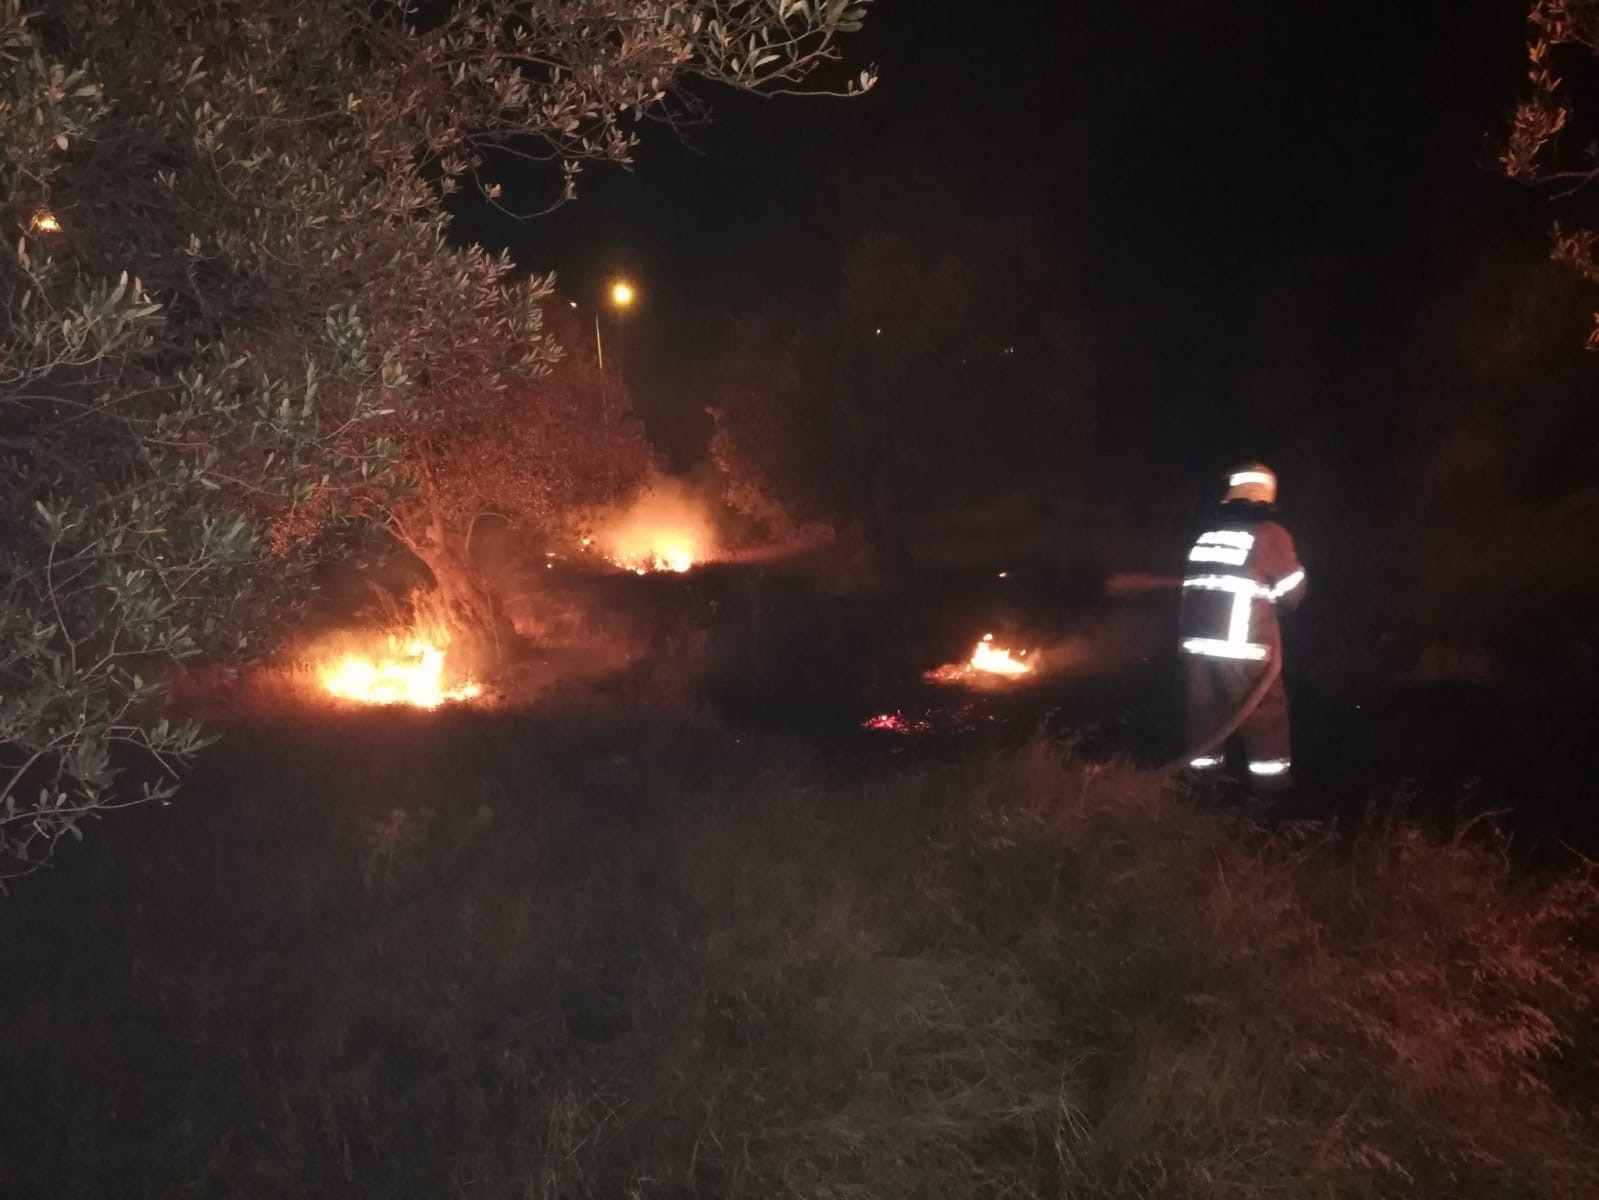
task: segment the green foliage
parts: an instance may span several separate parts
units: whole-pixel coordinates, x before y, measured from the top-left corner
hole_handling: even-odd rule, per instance
[[[1599,1135],[1592,1100],[1599,892],[1584,871],[1534,878],[1512,869],[1491,837],[1436,837],[1398,821],[1337,838],[1317,825],[1267,830],[1196,806],[1152,777],[1080,763],[1050,743],[941,766],[887,768],[849,779],[788,745],[634,717],[609,724],[552,723],[533,738],[520,715],[488,757],[482,727],[399,740],[392,721],[317,726],[262,738],[220,778],[240,802],[144,855],[109,858],[84,910],[23,902],[0,912],[17,984],[0,997],[0,1080],[21,1186],[30,1194],[568,1197],[1098,1198],[1584,1200],[1599,1192]],[[60,951],[60,931],[87,922],[108,934]]]
[[[0,591],[0,858],[34,861],[108,799],[123,746],[153,751],[164,768],[149,794],[170,795],[172,766],[200,745],[195,731],[161,724],[155,710],[162,672],[191,655],[234,655],[268,643],[288,616],[316,557],[373,525],[411,536],[440,522],[438,457],[454,432],[508,418],[503,393],[514,382],[524,393],[558,356],[540,311],[551,281],[516,277],[508,260],[449,245],[442,197],[466,184],[494,196],[493,155],[547,158],[571,188],[583,161],[627,158],[643,118],[667,110],[675,83],[691,74],[750,89],[794,87],[834,57],[836,35],[857,23],[861,9],[841,3],[577,0],[557,5],[504,0],[442,5],[425,24],[407,0],[331,4],[315,0],[226,1],[174,10],[133,0],[52,0],[35,16],[18,0],[0,0]],[[586,414],[551,425],[534,399],[517,416],[541,433],[571,476],[612,473],[628,446],[581,437]],[[526,488],[546,513],[585,486]]]

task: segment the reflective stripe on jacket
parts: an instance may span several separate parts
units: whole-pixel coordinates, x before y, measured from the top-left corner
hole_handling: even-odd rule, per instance
[[[1210,657],[1264,661],[1277,653],[1280,645],[1276,606],[1296,607],[1305,592],[1305,572],[1299,564],[1291,536],[1282,525],[1249,512],[1236,513],[1225,510],[1196,540],[1189,553],[1184,577],[1181,634],[1183,651]]]

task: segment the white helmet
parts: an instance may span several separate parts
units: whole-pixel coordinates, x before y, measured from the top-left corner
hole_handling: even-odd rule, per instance
[[[1223,503],[1238,500],[1255,503],[1274,504],[1277,496],[1277,478],[1275,472],[1257,461],[1238,466],[1229,473]]]

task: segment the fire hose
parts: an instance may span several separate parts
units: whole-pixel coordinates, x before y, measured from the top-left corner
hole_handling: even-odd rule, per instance
[[[1267,659],[1259,678],[1250,693],[1229,717],[1177,758],[1162,765],[1158,770],[1162,775],[1183,768],[1196,759],[1210,754],[1224,746],[1227,741],[1249,718],[1260,705],[1281,674],[1281,655],[1275,652]]]
[[[1181,755],[1161,765],[1157,770],[1161,775],[1182,769],[1198,758],[1208,755],[1225,746],[1227,742],[1257,709],[1280,676],[1282,669],[1280,645],[1274,645],[1252,690],[1232,713]],[[1182,579],[1154,575],[1118,574],[1110,577],[1106,583],[1107,595],[1118,596],[1181,587]]]

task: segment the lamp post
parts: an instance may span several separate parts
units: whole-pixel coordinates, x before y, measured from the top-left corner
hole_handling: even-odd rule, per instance
[[[615,280],[609,290],[609,298],[611,305],[619,311],[627,311],[636,300],[636,291],[633,285],[625,280]],[[602,337],[600,312],[596,308],[595,320],[597,360],[600,370],[604,371],[603,341]]]

